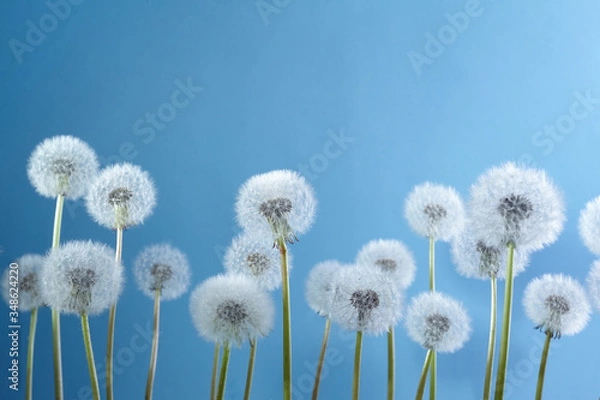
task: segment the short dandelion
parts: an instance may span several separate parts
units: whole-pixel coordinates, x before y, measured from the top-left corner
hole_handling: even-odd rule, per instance
[[[240,188],[235,208],[238,222],[243,228],[257,240],[273,240],[280,253],[281,265],[283,315],[283,372],[284,400],[292,400],[292,375],[291,318],[287,253],[287,243],[293,244],[298,240],[298,236],[308,231],[314,222],[316,207],[316,200],[312,188],[301,175],[289,170],[278,170],[254,176],[247,181]]]
[[[156,204],[156,191],[153,182],[148,173],[138,166],[127,163],[123,163],[110,166],[101,171],[99,175],[92,184],[86,198],[86,205],[88,212],[97,223],[107,228],[116,230],[116,245],[115,260],[120,263],[122,257],[123,235],[124,229],[142,224],[147,217],[151,215]],[[116,302],[110,309],[108,328],[108,337],[106,363],[106,391],[108,400],[113,400],[113,363],[114,329],[116,310]]]
[[[600,255],[600,231],[600,196],[588,202],[583,210],[581,211],[579,221],[579,233],[586,247],[595,255]]]
[[[154,299],[154,315],[152,349],[150,365],[147,382],[145,399],[148,400],[152,398],[153,387],[157,361],[160,317],[160,300],[171,300],[179,298],[188,290],[191,272],[187,258],[184,253],[168,244],[157,244],[145,248],[137,257],[134,264],[134,273],[136,282],[141,291],[149,297]]]
[[[331,319],[347,330],[356,331],[356,339],[353,384],[353,399],[357,400],[359,396],[360,370],[363,332],[368,334],[377,335],[386,332],[399,321],[401,315],[402,295],[397,285],[385,272],[375,270],[369,266],[358,266],[351,268],[345,268],[336,273],[333,280],[334,296],[331,305]]]
[[[546,274],[539,278],[536,278],[529,283],[525,290],[523,301],[526,314],[535,325],[535,328],[545,332],[546,338],[541,359],[535,400],[541,400],[547,359],[551,338],[559,338],[563,335],[575,335],[584,329],[590,318],[591,308],[584,288],[573,278],[560,274]]]
[[[255,281],[246,276],[238,275],[220,275],[210,278],[201,284],[192,292],[190,300],[190,310],[193,324],[204,339],[224,347],[218,389],[216,399],[222,400],[224,396],[231,345],[240,345],[245,341],[256,344],[257,339],[267,336],[273,328],[274,316],[274,307],[270,296],[257,285]]]
[[[508,247],[502,330],[495,393],[495,400],[503,400],[510,338],[510,324],[512,305],[514,273],[514,258],[515,250],[526,253],[538,250],[554,242],[562,230],[565,218],[562,196],[543,170],[518,167],[515,163],[510,162],[498,167],[494,167],[483,174],[471,188],[470,213],[470,226],[474,235],[482,240],[487,246]]]
[[[88,316],[98,314],[106,310],[115,303],[122,290],[123,284],[123,268],[120,262],[115,261],[113,257],[114,252],[107,246],[89,241],[72,241],[52,250],[47,257],[41,272],[42,289],[43,297],[50,307],[58,310],[62,313],[79,315],[81,317],[82,329],[86,351],[93,395],[94,400],[100,399],[99,388],[89,328]]]
[[[89,183],[94,179],[98,172],[99,164],[95,153],[88,144],[75,137],[63,135],[46,139],[35,148],[29,159],[27,167],[27,174],[30,181],[38,193],[45,197],[55,198],[56,202],[53,231],[52,248],[58,248],[60,241],[60,236],[64,203],[65,198],[75,200],[85,195],[89,187]],[[63,400],[62,360],[61,356],[60,323],[60,314],[52,308],[53,355],[54,359],[54,387],[56,400]]]
[[[26,400],[31,400],[33,395],[33,370],[35,339],[37,323],[38,308],[45,305],[41,292],[40,284],[41,284],[39,273],[45,260],[43,256],[32,254],[28,254],[19,258],[7,268],[4,274],[2,284],[3,288],[2,293],[5,300],[11,310],[11,315],[18,315],[17,312],[31,312],[30,319],[30,329],[28,343],[25,396]]]

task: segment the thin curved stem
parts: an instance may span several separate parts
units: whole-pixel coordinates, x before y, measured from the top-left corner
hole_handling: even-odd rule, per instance
[[[279,249],[281,258],[282,288],[283,316],[283,380],[284,400],[292,400],[292,354],[291,331],[291,313],[289,295],[289,279],[288,270],[287,247],[284,237],[280,237],[277,241],[277,245]]]
[[[113,400],[113,359],[114,337],[116,310],[116,303],[111,306],[109,316],[107,342],[106,367],[106,392],[107,400]],[[122,258],[123,234],[123,229],[120,225],[116,230],[116,245],[115,260],[120,263]]]
[[[155,289],[154,310],[153,337],[152,341],[151,358],[147,381],[146,390],[145,400],[151,400],[152,398],[153,387],[155,374],[157,361],[157,356],[159,336],[160,312],[160,289]]]
[[[52,308],[52,321],[53,343],[53,350],[54,382],[55,400],[63,400],[63,384],[62,369],[61,340],[60,315],[58,311]],[[52,244],[53,249],[58,248],[60,242],[62,219],[64,204],[64,195],[57,195],[54,222]]]
[[[215,400],[216,379],[218,367],[219,359],[219,352],[220,348],[219,343],[215,343],[215,348],[213,360],[213,367],[211,381],[211,387],[210,400]]]
[[[427,351],[421,375],[419,382],[417,391],[415,399],[418,400],[422,400],[423,398],[427,377],[433,351],[431,349]]]
[[[435,240],[433,236],[429,236],[429,284],[431,292],[435,292]],[[431,354],[430,367],[430,400],[435,400],[436,394],[437,372],[436,352],[432,350]]]
[[[247,377],[245,389],[244,400],[249,400],[250,397],[253,375],[255,359],[257,343],[256,338],[250,340],[250,352],[248,366]]]
[[[359,400],[360,376],[361,355],[362,349],[362,331],[358,330],[356,334],[355,356],[354,363],[353,389],[352,394],[352,400]]]
[[[318,395],[321,377],[322,369],[327,347],[330,329],[331,322],[329,318],[327,318],[325,323],[325,327],[318,365],[317,367],[313,391],[312,394],[312,400],[318,400]]]
[[[551,338],[552,340],[552,334],[549,330],[547,332],[540,364],[535,400],[542,400],[542,394],[545,375],[546,366],[549,349]]]
[[[436,396],[437,373],[436,375],[436,352],[432,350],[431,356],[430,367],[430,400],[434,400]]]
[[[224,343],[222,363],[220,374],[218,390],[216,400],[223,400],[224,398],[225,389],[227,376],[228,365],[230,356],[230,345],[227,341]]]
[[[94,400],[100,400],[100,393],[98,379],[95,364],[92,345],[88,318],[87,314],[83,313],[82,312],[81,317],[82,330],[86,353],[88,364],[93,397]]]
[[[387,400],[394,400],[395,378],[395,351],[394,332],[394,328],[390,327],[388,331],[388,393]]]
[[[435,240],[433,236],[430,236],[429,239],[429,288],[431,292],[435,292]]]
[[[491,285],[490,318],[489,336],[485,378],[483,398],[485,400],[489,400],[491,395],[491,383],[492,379],[494,355],[496,339],[497,313],[497,278],[495,275],[490,278]]]
[[[513,292],[514,277],[513,270],[514,251],[515,251],[514,245],[511,241],[508,246],[508,256],[506,272],[506,279],[504,299],[503,319],[501,339],[497,374],[494,400],[502,400],[504,397],[504,389],[507,367],[510,336],[511,315]]]
[[[26,400],[31,400],[32,398],[33,367],[34,359],[35,333],[36,334],[38,308],[36,307],[31,310],[30,323],[30,330],[29,334],[28,345],[26,377]]]

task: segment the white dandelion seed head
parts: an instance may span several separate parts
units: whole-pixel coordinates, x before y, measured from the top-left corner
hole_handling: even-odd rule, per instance
[[[94,150],[85,142],[72,136],[64,135],[46,139],[35,148],[28,161],[27,172],[29,180],[39,194],[46,197],[54,198],[61,195],[74,200],[84,196],[87,192],[89,184],[98,173],[99,163]]]
[[[166,243],[147,246],[136,258],[134,264],[134,274],[136,282],[139,288],[143,293],[151,298],[154,298],[156,290],[160,290],[160,296],[162,300],[170,300],[178,298],[188,290],[190,282],[191,273],[189,264],[186,255],[178,249]]]
[[[11,296],[11,287],[19,290],[12,293],[18,293],[18,305],[19,311],[26,312],[38,307],[43,306],[45,303],[42,296],[40,271],[44,263],[45,259],[43,256],[35,254],[25,254],[14,262],[19,266],[15,269],[17,274],[10,272],[12,268],[7,268],[3,276],[2,287],[2,295],[7,304],[10,304]],[[16,287],[10,284],[16,280],[19,284]]]
[[[390,327],[396,325],[401,316],[402,296],[397,284],[386,274],[371,267],[361,266],[357,266],[350,268],[343,268],[334,274],[333,284],[334,290],[333,298],[331,302],[330,316],[331,320],[337,323],[345,329],[353,331],[361,331],[368,334],[377,335],[388,331]]]
[[[483,240],[475,237],[469,228],[467,222],[467,229],[452,242],[451,251],[453,260],[456,266],[457,272],[468,278],[489,279],[494,275],[499,279],[505,279],[508,254],[506,246],[489,246],[485,244]],[[513,276],[516,276],[525,270],[529,262],[529,253],[517,249],[514,254],[513,263]]]
[[[586,247],[595,255],[600,255],[600,196],[588,202],[583,210],[581,211],[579,221],[579,232],[582,240]]]
[[[92,184],[86,199],[87,210],[96,222],[105,227],[112,229],[129,227],[141,224],[147,217],[151,215],[156,204],[156,191],[152,180],[147,172],[142,170],[139,166],[125,163],[110,166],[101,171],[98,177]]]
[[[356,265],[365,265],[374,267],[381,270],[389,275],[398,285],[400,289],[406,289],[412,284],[415,278],[416,270],[416,265],[413,255],[405,244],[397,240],[386,240],[381,239],[371,241],[362,247],[359,252],[355,261]]]
[[[486,244],[496,246],[502,246],[511,243],[521,251],[529,252],[538,250],[554,242],[562,230],[565,219],[564,205],[561,194],[543,170],[517,167],[514,163],[510,162],[498,167],[492,168],[478,178],[477,182],[471,186],[470,214],[471,226],[475,236],[483,239]]]
[[[124,281],[123,266],[114,260],[114,250],[103,244],[87,241],[70,241],[50,251],[41,270],[42,292],[43,298],[50,307],[60,312],[80,315],[84,313],[91,315],[98,314],[107,309],[116,302],[122,290]]]
[[[251,235],[246,232],[234,238],[227,250],[224,257],[224,264],[225,268],[228,273],[239,274],[245,275],[255,280],[260,287],[266,290],[274,290],[281,286],[282,279],[281,276],[280,257],[279,250],[268,240],[257,240]],[[292,256],[288,250],[288,270],[292,269]]]
[[[277,170],[253,176],[243,184],[239,191],[235,208],[238,222],[242,228],[257,238],[282,238],[290,243],[294,243],[298,235],[303,234],[309,230],[314,221],[317,203],[311,186],[304,177],[293,171],[287,170]]]
[[[426,237],[432,237],[437,240],[446,241],[450,241],[461,232],[464,226],[465,216],[464,206],[460,196],[454,188],[447,186],[425,182],[425,183],[415,186],[408,196],[405,202],[405,216],[412,230],[419,235]]]
[[[582,285],[572,278],[562,274],[546,274],[538,278],[533,279],[527,286],[524,293],[523,302],[526,314],[535,325],[535,328],[551,334],[556,338],[562,335],[574,335],[584,329],[590,317],[591,309],[585,290]]]
[[[600,311],[600,260],[595,260],[592,264],[591,268],[588,274],[586,281],[588,288],[588,292],[592,301],[593,305]]]
[[[235,274],[213,276],[201,284],[192,292],[190,300],[190,310],[193,323],[201,336],[210,342],[223,343],[227,342],[239,345],[244,341],[265,337],[269,334],[273,327],[274,321],[274,304],[268,293],[260,288],[253,279],[243,275]]]
[[[328,260],[317,264],[313,267],[308,276],[305,287],[305,297],[308,304],[313,311],[324,317],[329,317],[331,310],[331,305],[334,295],[334,284],[335,276],[342,268],[350,268],[336,260]]]
[[[439,292],[425,292],[413,298],[407,312],[405,323],[409,337],[425,348],[444,353],[452,353],[460,349],[469,340],[471,332],[471,320],[461,304],[452,298]]]

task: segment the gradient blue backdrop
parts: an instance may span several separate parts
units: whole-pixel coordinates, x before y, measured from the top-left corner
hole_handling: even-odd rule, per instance
[[[315,227],[292,247],[296,264],[291,276],[295,399],[308,399],[324,322],[310,311],[303,298],[304,280],[313,264],[333,257],[350,263],[361,245],[374,238],[398,238],[410,246],[418,262],[418,275],[407,294],[408,298],[427,288],[427,241],[411,233],[403,216],[403,200],[414,185],[429,180],[454,186],[467,198],[469,185],[489,167],[511,159],[546,169],[566,195],[568,218],[564,232],[554,245],[534,255],[529,269],[517,278],[508,383],[509,399],[531,399],[534,395],[542,336],[524,316],[521,303],[523,287],[533,278],[547,272],[565,272],[583,281],[593,259],[577,235],[577,217],[587,201],[600,194],[598,159],[600,120],[600,5],[594,1],[451,0],[411,2],[324,1],[309,5],[297,0],[231,1],[137,1],[119,4],[73,0],[69,8],[52,6],[52,2],[4,2],[0,5],[1,147],[2,194],[0,198],[1,265],[27,252],[45,253],[50,245],[54,201],[38,196],[27,180],[25,162],[37,143],[56,134],[72,134],[90,143],[105,164],[126,159],[150,171],[159,190],[158,207],[145,224],[125,232],[124,255],[129,280],[117,313],[115,390],[118,399],[142,399],[150,353],[146,338],[153,303],[135,288],[130,266],[137,253],[148,244],[167,240],[187,253],[193,267],[193,286],[222,270],[221,255],[237,231],[233,209],[237,189],[250,175],[280,168],[298,169],[311,179],[320,203]],[[459,277],[449,259],[447,243],[438,245],[438,288],[463,301],[474,321],[474,335],[460,353],[439,356],[439,399],[481,399],[488,325],[488,284]],[[199,338],[190,321],[187,296],[163,305],[155,399],[207,399],[213,347]],[[600,320],[597,313],[583,333],[554,342],[547,370],[545,399],[596,399],[600,394]],[[329,361],[322,384],[321,399],[350,398],[354,338],[335,327],[332,331]],[[89,380],[78,318],[63,317],[65,399],[81,399]],[[274,332],[259,344],[252,399],[281,399],[281,331],[279,322]],[[361,394],[364,399],[384,399],[386,376],[386,339],[369,337],[365,339]],[[397,327],[397,399],[413,398],[425,353]],[[52,399],[52,364],[49,310],[40,311],[35,360],[35,399]],[[114,233],[93,224],[81,202],[66,204],[62,240],[90,238],[114,245]],[[226,398],[242,398],[248,348],[233,351]],[[98,367],[103,371],[107,315],[90,320]],[[8,368],[7,307],[2,309],[1,370]],[[21,335],[22,385],[28,325],[24,314]],[[168,105],[180,85],[193,85],[187,96],[176,97],[179,109]],[[1,378],[1,399],[24,398],[7,390],[8,380]],[[167,122],[146,123],[146,115],[160,111]],[[561,131],[544,126],[559,123]],[[279,306],[280,291],[273,294]]]

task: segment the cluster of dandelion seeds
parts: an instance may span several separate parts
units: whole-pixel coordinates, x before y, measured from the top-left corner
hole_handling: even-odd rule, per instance
[[[45,304],[41,291],[41,283],[40,272],[45,260],[43,256],[35,254],[27,254],[22,256],[15,261],[18,266],[18,305],[19,311],[23,312],[30,311]],[[7,304],[10,303],[10,270],[8,267],[3,275],[2,288],[2,294]]]
[[[160,298],[163,300],[170,300],[178,298],[186,292],[189,286],[191,273],[187,257],[178,249],[166,243],[147,246],[137,257],[134,263],[134,274],[136,282],[140,290],[150,298],[154,298],[156,290],[160,290]]]
[[[360,249],[355,261],[356,265],[360,265],[371,266],[379,269],[390,276],[393,281],[397,283],[400,289],[405,289],[411,285],[415,278],[416,270],[416,266],[413,255],[407,247],[401,242],[397,240],[386,240],[380,239],[369,242]]]
[[[588,249],[595,255],[600,255],[600,196],[588,202],[583,210],[581,211],[579,221],[579,232],[583,242]]]
[[[305,286],[305,297],[308,304],[311,309],[318,314],[324,317],[329,317],[331,310],[331,304],[333,299],[335,274],[344,268],[351,268],[335,260],[328,260],[316,264],[309,273]]]

